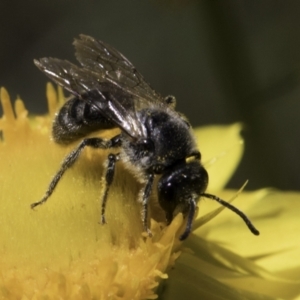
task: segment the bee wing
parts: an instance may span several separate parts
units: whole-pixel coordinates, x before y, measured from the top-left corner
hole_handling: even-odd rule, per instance
[[[164,99],[157,93],[150,86],[144,79],[143,77],[136,69],[129,60],[113,47],[103,42],[86,35],[80,35],[79,39],[75,39],[74,44],[76,51],[75,55],[77,59],[83,67],[95,72],[108,81],[109,81],[125,92],[133,95],[134,97],[136,109],[138,110],[142,108],[147,107],[152,103],[159,103],[164,104]]]
[[[35,65],[51,79],[55,82],[63,87],[75,96],[84,101],[88,101],[92,105],[98,109],[100,114],[104,116],[114,123],[128,134],[134,138],[144,137],[144,131],[141,124],[136,117],[133,98],[134,96],[124,92],[119,88],[113,84],[107,81],[105,77],[88,69],[81,68],[65,60],[61,60],[54,58],[43,58],[39,60],[34,60]]]

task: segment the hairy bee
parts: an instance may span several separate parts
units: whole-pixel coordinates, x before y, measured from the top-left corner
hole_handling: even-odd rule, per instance
[[[107,158],[105,178],[106,188],[102,201],[101,224],[105,224],[105,211],[108,192],[114,178],[116,162],[121,161],[132,171],[144,186],[138,196],[138,201],[142,206],[142,221],[144,230],[151,235],[148,225],[148,202],[153,186],[155,176],[160,175],[157,186],[158,200],[165,213],[167,225],[179,211],[187,218],[185,231],[180,237],[180,241],[186,239],[190,233],[196,209],[197,201],[202,197],[213,199],[235,212],[243,219],[253,234],[258,235],[258,231],[244,214],[232,205],[213,195],[205,193],[208,183],[208,176],[207,172],[201,163],[201,156],[196,144],[190,125],[186,118],[175,110],[175,98],[171,96],[163,97],[154,91],[132,64],[119,52],[108,44],[85,35],[80,35],[79,39],[75,39],[74,45],[76,50],[75,55],[81,66],[74,65],[68,61],[54,58],[44,58],[33,61],[37,67],[55,82],[63,87],[72,94],[73,98],[66,102],[55,117],[52,134],[55,142],[65,145],[78,140],[79,144],[63,161],[61,167],[53,178],[43,198],[39,201],[31,204],[31,209],[46,202],[51,195],[62,176],[76,161],[85,147],[108,149],[119,148],[119,154],[110,153]],[[121,133],[107,140],[96,137],[92,138],[85,138],[88,134],[103,129],[110,129],[118,127]]]

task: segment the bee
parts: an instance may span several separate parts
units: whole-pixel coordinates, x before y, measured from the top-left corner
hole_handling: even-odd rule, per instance
[[[172,96],[163,97],[154,90],[126,57],[111,46],[101,41],[85,35],[81,35],[74,41],[75,55],[81,66],[75,65],[68,61],[54,58],[43,58],[39,60],[34,60],[35,65],[52,80],[72,94],[72,98],[65,103],[55,117],[53,122],[52,135],[55,142],[59,144],[66,145],[76,141],[80,141],[78,145],[63,161],[60,168],[53,178],[41,201],[30,204],[32,209],[46,202],[53,192],[65,171],[72,167],[86,147],[97,149],[120,149],[117,154],[112,153],[108,155],[105,165],[104,179],[106,184],[101,204],[101,223],[106,224],[105,213],[108,193],[114,179],[116,163],[121,162],[132,172],[143,186],[137,197],[142,209],[141,219],[144,231],[151,237],[151,232],[148,226],[148,212],[149,198],[153,189],[155,176],[159,176],[156,189],[159,203],[165,213],[166,223],[170,224],[175,215],[181,212],[186,219],[186,227],[179,240],[185,240],[190,234],[198,200],[203,197],[217,201],[222,205],[230,209],[242,218],[252,233],[258,235],[259,231],[255,228],[245,214],[227,202],[214,195],[205,193],[208,183],[208,174],[201,162],[201,155],[197,147],[190,123],[183,115],[175,110],[176,99]],[[97,137],[86,138],[91,133],[99,130],[119,128],[121,133],[109,139],[104,139]]]

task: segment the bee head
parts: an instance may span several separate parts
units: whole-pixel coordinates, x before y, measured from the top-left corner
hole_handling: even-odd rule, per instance
[[[207,172],[197,159],[187,163],[185,160],[178,163],[167,169],[163,174],[158,183],[158,197],[160,205],[165,212],[166,216],[167,224],[170,224],[173,218],[177,213],[182,212],[185,217],[187,217],[187,227],[184,233],[179,239],[183,240],[189,235],[196,208],[196,203],[201,195],[206,190],[208,183],[208,176]]]

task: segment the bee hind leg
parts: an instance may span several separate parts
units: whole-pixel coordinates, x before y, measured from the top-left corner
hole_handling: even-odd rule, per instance
[[[109,189],[113,181],[115,170],[115,165],[116,163],[119,159],[119,154],[109,154],[108,159],[106,164],[105,183],[106,184],[105,189],[102,200],[101,209],[101,218],[100,223],[102,224],[106,224],[105,213],[106,206]]]
[[[90,138],[82,140],[82,141],[77,148],[73,150],[70,154],[65,157],[60,168],[53,178],[48,187],[45,194],[41,200],[37,202],[32,203],[31,206],[32,209],[46,202],[53,192],[61,178],[64,174],[66,170],[73,166],[73,165],[85,147],[88,146],[97,149],[101,148],[99,149],[115,148],[121,145],[120,135],[118,135],[109,140],[105,140],[100,138]]]

